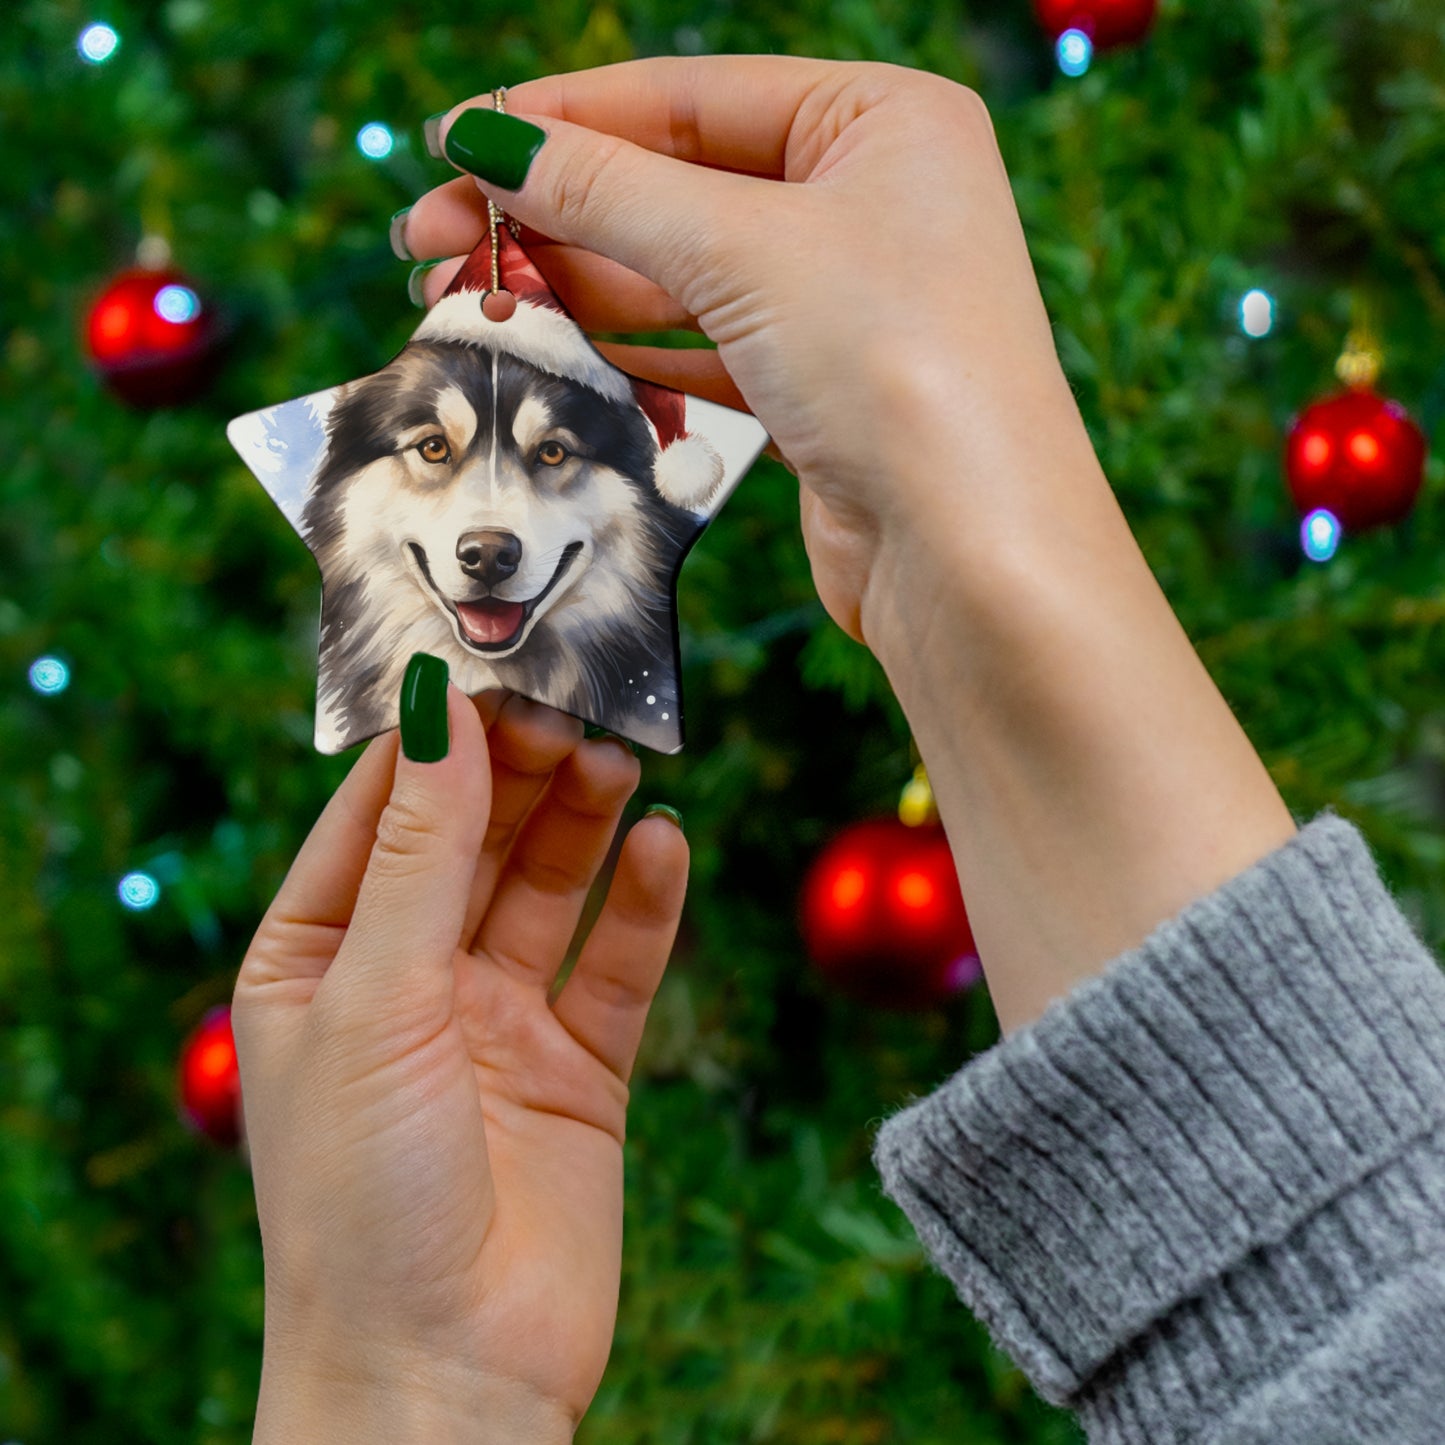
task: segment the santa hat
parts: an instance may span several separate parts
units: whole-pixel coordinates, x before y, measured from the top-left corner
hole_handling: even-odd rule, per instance
[[[686,396],[681,392],[630,377],[606,360],[564,309],[532,262],[504,226],[499,228],[499,275],[502,289],[510,291],[517,301],[516,311],[503,322],[486,317],[479,302],[491,288],[491,253],[487,240],[475,249],[411,338],[416,341],[448,341],[480,345],[514,357],[551,374],[580,382],[613,402],[638,405],[655,430],[659,450],[654,470],[654,487],[666,501],[685,510],[700,510],[723,479],[723,460],[705,438],[686,432]]]

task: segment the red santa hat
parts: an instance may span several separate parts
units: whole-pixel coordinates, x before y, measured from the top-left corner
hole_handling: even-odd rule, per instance
[[[517,301],[515,313],[502,322],[485,317],[480,301],[491,288],[491,254],[486,241],[474,251],[411,338],[417,341],[446,341],[476,344],[514,357],[551,374],[577,381],[612,401],[638,405],[655,430],[659,450],[654,469],[654,487],[668,503],[687,510],[700,510],[723,479],[723,460],[705,438],[686,432],[686,396],[681,392],[630,377],[606,360],[563,308],[539,272],[504,226],[499,229],[499,275],[502,289],[510,291]]]

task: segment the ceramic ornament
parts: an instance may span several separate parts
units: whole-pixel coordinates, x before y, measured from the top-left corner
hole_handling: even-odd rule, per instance
[[[563,308],[516,240],[501,226],[472,255],[398,356],[371,376],[237,418],[227,427],[229,440],[316,557],[322,579],[316,747],[333,754],[398,724],[400,683],[411,655],[422,650],[446,659],[452,680],[470,694],[504,687],[662,752],[677,752],[683,743],[675,585],[685,555],[767,443],[762,425],[747,414],[630,377],[606,361]]]

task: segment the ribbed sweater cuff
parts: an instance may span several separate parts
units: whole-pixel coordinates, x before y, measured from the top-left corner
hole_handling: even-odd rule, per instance
[[[1185,1331],[1181,1352],[1229,1352],[1212,1316],[1224,1288],[1230,1312],[1294,1319],[1301,1342],[1313,1337],[1312,1309],[1335,1317],[1411,1250],[1391,1239],[1357,1236],[1406,1231],[1409,1223],[1357,1207],[1384,1171],[1409,1175],[1439,1151],[1431,1136],[1445,1112],[1445,978],[1394,903],[1358,830],[1326,811],[1279,849],[1186,910],[1030,1025],[966,1066],[933,1094],[886,1121],[873,1152],[886,1190],[907,1214],[934,1261],[1046,1399],[1085,1404],[1122,1371],[1121,1353],[1162,1347],[1164,1375],[1179,1373],[1170,1342]],[[1324,1285],[1307,1279],[1314,1259],[1343,1261]]]

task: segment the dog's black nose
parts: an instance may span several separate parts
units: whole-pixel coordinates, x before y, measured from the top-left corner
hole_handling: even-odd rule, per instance
[[[508,532],[497,530],[480,530],[464,534],[458,541],[456,552],[462,571],[472,578],[490,586],[495,586],[512,577],[519,567],[522,555],[522,544],[519,538]]]

